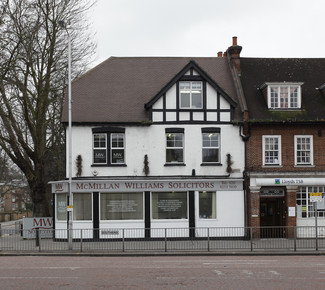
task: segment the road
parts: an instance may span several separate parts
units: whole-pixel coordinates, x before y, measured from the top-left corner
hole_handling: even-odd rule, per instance
[[[321,289],[325,288],[325,256],[166,256],[136,257],[83,257],[31,256],[1,256],[0,261],[0,281],[1,289],[205,289]]]

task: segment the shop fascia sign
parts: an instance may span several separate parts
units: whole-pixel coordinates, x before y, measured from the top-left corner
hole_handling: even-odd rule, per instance
[[[256,178],[256,185],[259,186],[286,186],[295,185],[300,186],[321,185],[325,185],[325,178]]]
[[[155,192],[172,191],[215,191],[219,190],[226,191],[243,190],[243,179],[238,179],[234,180],[168,180],[132,181],[128,180],[106,181],[72,181],[72,192],[136,192],[151,191]],[[52,183],[52,193],[68,193],[68,181],[63,181],[61,182],[56,182]]]

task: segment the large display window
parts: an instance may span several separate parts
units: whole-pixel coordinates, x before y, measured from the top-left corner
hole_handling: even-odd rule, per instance
[[[73,196],[73,218],[75,221],[86,220],[92,220],[92,194],[90,193],[74,193]]]
[[[67,194],[63,193],[59,194],[56,194],[56,220],[61,221],[66,221],[67,219]]]
[[[199,218],[202,219],[216,219],[216,192],[212,192],[202,191],[204,192],[199,192]]]
[[[100,214],[101,220],[140,220],[144,218],[143,211],[143,192],[139,193],[100,193],[100,207],[101,211]]]
[[[187,192],[153,192],[152,195],[152,219],[188,219],[188,196]]]

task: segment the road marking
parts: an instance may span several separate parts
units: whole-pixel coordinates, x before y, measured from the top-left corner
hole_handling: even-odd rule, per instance
[[[217,275],[221,276],[219,275],[225,275],[225,274],[218,270],[213,270],[213,273],[214,271]]]
[[[276,271],[268,271],[271,273],[275,275],[279,275],[281,274]]]
[[[249,275],[253,275],[253,272],[247,270],[243,270],[242,273],[245,274]]]
[[[225,264],[234,264],[239,265],[237,264],[248,265],[256,265],[256,264],[260,265],[265,264],[270,264],[268,263],[263,262],[265,263],[260,263],[256,261],[257,262],[235,262],[235,261],[230,263],[224,262],[211,262],[203,263],[203,265],[210,265]]]
[[[0,279],[79,279],[82,277],[29,277],[18,276],[14,277],[0,277]]]

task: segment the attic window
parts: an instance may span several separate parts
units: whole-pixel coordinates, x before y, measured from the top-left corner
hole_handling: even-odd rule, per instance
[[[202,108],[202,102],[203,104],[202,98],[203,94],[202,83],[201,81],[181,81],[179,84],[180,106],[183,109],[189,108],[192,109],[198,109]]]
[[[294,83],[290,84],[286,83],[280,84],[267,84],[268,108],[271,109],[301,109],[301,83]]]

